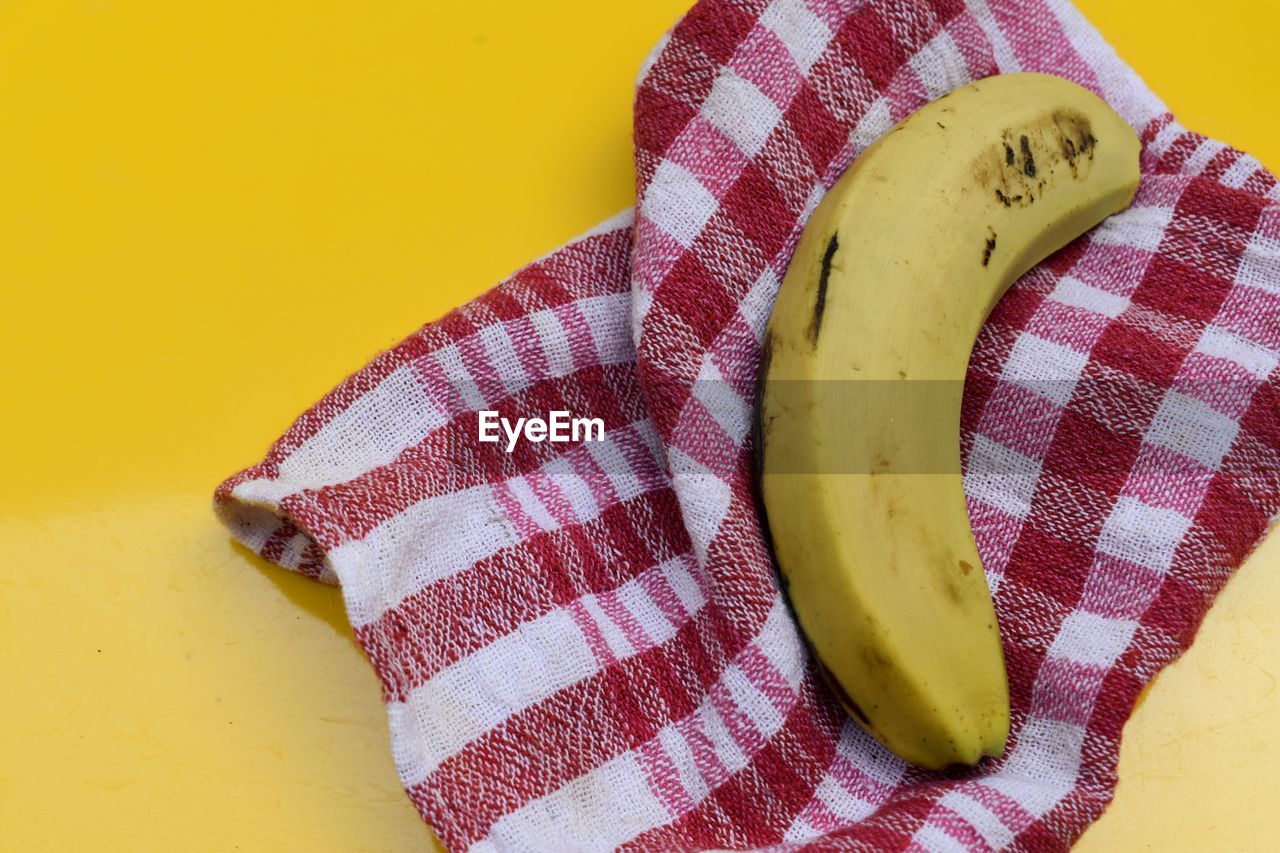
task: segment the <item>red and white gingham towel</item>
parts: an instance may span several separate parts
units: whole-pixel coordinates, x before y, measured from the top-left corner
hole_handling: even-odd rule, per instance
[[[219,488],[216,508],[235,536],[273,561],[342,586],[350,618],[384,685],[396,762],[411,800],[450,848],[487,850],[684,849],[803,845],[888,849],[1055,849],[1071,843],[1111,799],[1121,729],[1142,686],[1187,646],[1214,596],[1280,508],[1280,189],[1253,158],[1183,129],[1066,0],[701,0],[652,55],[636,96],[637,210],[564,247],[382,354],[302,416],[261,462]],[[963,442],[970,512],[997,605],[1010,674],[1014,727],[1007,757],[967,772],[931,775],[905,766],[847,720],[818,681],[776,586],[752,491],[748,430],[762,331],[797,234],[823,191],[865,146],[923,103],[975,78],[1018,69],[1057,73],[1100,93],[1141,133],[1143,182],[1133,207],[1045,262],[1012,288],[982,331],[967,379]],[[607,441],[572,445],[523,442],[512,452],[477,441],[480,408],[514,417],[564,410],[605,420]]]

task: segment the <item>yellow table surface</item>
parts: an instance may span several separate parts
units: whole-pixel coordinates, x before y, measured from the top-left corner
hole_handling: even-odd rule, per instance
[[[259,455],[290,419],[371,354],[632,201],[629,98],[639,61],[688,2],[334,2],[330,0],[7,0],[0,4],[0,266],[4,473],[0,504],[0,848],[72,850],[407,850],[431,843],[394,776],[376,681],[353,641],[336,592],[272,567],[230,544],[207,507],[213,485]],[[1086,851],[1277,849],[1280,825],[1272,794],[1280,762],[1280,541],[1273,537],[1230,584],[1189,655],[1161,676],[1126,731],[1118,799],[1081,845]],[[1082,7],[1187,124],[1246,148],[1280,170],[1280,126],[1273,87],[1280,79],[1280,13],[1271,2],[1087,2]]]

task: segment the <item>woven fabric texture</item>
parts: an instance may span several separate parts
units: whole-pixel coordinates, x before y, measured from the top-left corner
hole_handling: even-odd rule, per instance
[[[1057,849],[1068,846],[1103,809],[1114,791],[1120,731],[1142,686],[1187,646],[1213,598],[1280,509],[1280,188],[1254,158],[1184,129],[1068,2],[1048,0],[701,0],[655,50],[643,70],[634,107],[638,208],[567,245],[374,359],[299,418],[262,461],[221,485],[214,504],[234,536],[272,561],[342,587],[350,621],[383,683],[396,762],[411,801],[452,850],[675,850],[805,846],[875,850]],[[816,201],[860,151],[917,107],[971,80],[1020,69],[1056,73],[1101,94],[1137,130],[1144,144],[1136,203],[1022,278],[981,330],[966,382],[962,444],[970,514],[997,607],[1010,676],[1014,731],[1005,757],[968,771],[934,775],[905,766],[845,718],[817,677],[777,586],[753,493],[749,427],[763,330],[788,257]],[[491,444],[477,442],[481,409],[514,419],[561,410],[603,419],[604,442]]]

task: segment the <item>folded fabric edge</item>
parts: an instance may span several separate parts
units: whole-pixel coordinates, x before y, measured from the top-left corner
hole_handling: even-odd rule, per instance
[[[327,584],[339,585],[340,579],[327,550],[313,536],[304,524],[282,507],[279,501],[261,493],[270,491],[271,482],[250,481],[234,488],[226,496],[220,495],[214,500],[214,511],[233,539],[272,563]],[[254,495],[254,486],[267,486]]]
[[[409,365],[448,344],[447,335],[431,341],[428,332],[440,322],[439,318],[417,329],[394,347],[370,358],[297,418],[260,461],[228,477],[214,490],[213,512],[235,540],[274,564],[328,584],[346,586],[354,581],[354,565],[340,571],[330,553],[342,538],[340,521],[314,499],[316,491],[354,479],[367,472],[394,463],[401,454],[447,422],[451,408],[420,381],[403,376]],[[627,207],[524,265],[485,293],[501,288],[520,275],[593,239],[631,230],[636,209]],[[377,451],[360,457],[345,446],[335,447],[320,439],[327,426],[344,416],[354,419],[366,431],[396,437]],[[409,409],[393,405],[368,405],[384,391],[387,404],[403,394],[408,381],[425,397],[420,404]],[[390,603],[360,598],[361,610],[377,609]]]

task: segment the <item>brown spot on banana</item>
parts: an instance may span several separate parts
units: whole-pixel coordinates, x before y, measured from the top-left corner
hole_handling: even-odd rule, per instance
[[[1036,177],[1037,173],[1037,168],[1027,135],[1021,135],[1019,143],[1023,159],[1023,170],[1026,176],[1030,178]]]
[[[816,348],[826,307],[827,291],[834,257],[839,248],[838,233],[833,233],[829,239],[822,259],[815,303],[812,320],[809,327],[808,334],[811,343]]]
[[[1042,194],[1069,175],[1071,180],[1083,180],[1092,168],[1097,140],[1088,117],[1075,110],[1061,109],[1025,125],[1004,128],[1001,139],[992,149],[975,160],[972,172],[978,187],[995,196],[995,201],[1005,208],[1029,206],[1034,203],[1036,194]],[[1068,167],[1069,171],[1056,167],[1061,163]]]
[[[1019,204],[1024,200],[1024,196],[1020,194],[1011,196],[1005,194],[999,187],[995,191],[997,199],[1002,203],[1004,207],[1011,207],[1015,204]]]
[[[893,667],[889,659],[874,645],[869,644],[864,646],[860,649],[863,662],[869,672],[893,673]]]
[[[760,370],[757,383],[755,403],[751,426],[752,452],[754,473],[758,484],[764,471],[764,455],[765,433],[763,406],[764,385],[773,356],[773,332],[771,328],[766,333],[762,349]],[[768,527],[765,523],[764,528],[766,538],[768,535]],[[761,514],[765,514],[761,503]]]

